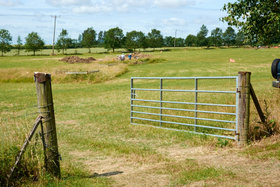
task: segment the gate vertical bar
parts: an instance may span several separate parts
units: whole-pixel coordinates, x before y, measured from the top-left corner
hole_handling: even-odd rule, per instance
[[[133,100],[132,100],[134,97],[133,82],[133,78],[131,78],[131,107],[130,118],[130,122],[133,123],[133,117],[132,119],[133,115]]]
[[[199,79],[195,78],[195,106],[194,104],[195,108],[195,117],[194,124],[197,125],[197,109],[198,95],[198,91],[197,93],[198,87],[198,80]],[[194,131],[197,131],[196,125],[194,128]]]
[[[163,79],[160,79],[160,126],[162,126],[162,103],[163,95],[162,91],[163,87]]]

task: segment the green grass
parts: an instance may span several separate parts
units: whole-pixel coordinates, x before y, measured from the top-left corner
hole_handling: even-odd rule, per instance
[[[94,172],[103,173],[110,172],[115,168],[102,170],[102,165],[98,166],[94,165],[97,161],[103,163],[102,158],[113,159],[122,166],[128,163],[132,163],[128,167],[135,167],[134,171],[148,164],[152,169],[144,170],[141,175],[155,173],[159,168],[161,174],[167,175],[170,180],[170,185],[178,186],[189,185],[194,182],[207,181],[211,184],[221,184],[225,181],[220,178],[230,179],[235,178],[231,172],[218,167],[209,166],[204,164],[200,165],[195,161],[177,160],[168,155],[163,154],[161,150],[169,149],[176,145],[186,148],[195,147],[214,147],[220,142],[215,138],[191,134],[130,125],[130,77],[147,76],[231,76],[236,75],[240,71],[252,71],[252,84],[262,105],[265,98],[270,105],[271,117],[279,122],[279,90],[271,87],[272,77],[270,73],[270,67],[273,59],[278,57],[280,49],[213,49],[209,50],[205,49],[183,48],[169,51],[146,52],[154,57],[165,60],[158,63],[147,63],[127,66],[128,71],[103,82],[93,84],[93,82],[69,80],[69,82],[55,80],[57,76],[53,75],[53,94],[59,146],[59,150],[62,157],[62,180],[52,180],[43,172],[43,161],[41,156],[31,159],[25,159],[26,163],[32,166],[37,175],[42,177],[38,181],[34,181],[28,176],[22,179],[25,185],[58,186],[114,186],[119,184],[118,178],[102,177],[90,177]],[[68,68],[87,68],[87,65],[68,65],[57,60],[63,56],[7,56],[0,58],[0,71],[13,73],[13,71],[22,73],[29,72],[29,76],[23,76],[23,79],[10,78],[11,81],[0,81],[0,152],[2,156],[0,162],[7,157],[11,160],[17,153],[7,156],[3,153],[7,148],[15,146],[19,150],[36,117],[36,90],[33,81],[33,72],[38,71],[46,72]],[[279,142],[275,142],[267,152],[267,148],[248,148],[250,156],[257,157],[261,155],[267,159],[274,158],[279,159]],[[214,88],[219,89],[222,84],[224,89],[233,83],[226,82],[201,82],[201,88]],[[81,57],[108,58],[116,57],[119,53],[112,54],[98,53],[81,55]],[[173,82],[166,82],[166,87],[177,88],[183,85],[192,88],[193,82]],[[154,81],[142,82],[137,82],[139,87],[158,87],[158,82]],[[213,100],[220,102],[228,101],[226,96],[220,97],[212,96],[203,98],[203,102]],[[258,117],[253,105],[251,105],[251,123],[258,121]],[[36,142],[34,140],[26,154],[30,154]],[[41,155],[41,146],[38,142],[36,155]],[[5,80],[8,74],[0,74],[0,80]],[[235,59],[237,63],[229,63],[229,58]],[[9,165],[5,167],[5,172],[11,165],[13,161],[9,161]],[[124,174],[119,174],[120,178],[127,174],[124,168]],[[4,172],[1,167],[0,172]]]
[[[180,163],[180,165],[177,165],[173,163],[165,168],[162,172],[167,171],[172,173],[169,173],[173,176],[173,180],[171,182],[171,186],[178,186],[187,185],[193,182],[200,181],[204,181],[210,178],[213,180],[217,180],[220,176],[226,177],[227,173],[225,170],[219,168],[209,167],[203,167],[201,166],[193,160],[188,159]]]
[[[265,140],[264,139],[264,143],[260,143],[255,145],[253,145],[249,147],[245,150],[243,151],[243,155],[244,154],[251,157],[263,160],[275,159],[280,160],[280,143],[279,141],[269,142],[271,141],[265,142]]]

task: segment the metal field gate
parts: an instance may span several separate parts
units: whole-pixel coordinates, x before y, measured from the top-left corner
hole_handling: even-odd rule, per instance
[[[144,125],[171,130],[188,132],[226,138],[237,140],[238,124],[238,102],[239,94],[237,90],[238,86],[238,76],[228,76],[226,77],[131,77],[131,117],[130,115],[131,124],[136,125]]]

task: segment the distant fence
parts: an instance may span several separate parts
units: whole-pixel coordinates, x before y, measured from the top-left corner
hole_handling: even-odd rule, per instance
[[[248,126],[249,120],[244,119],[249,117],[245,111],[248,105],[250,91],[245,91],[250,83],[250,80],[244,81],[251,74],[248,72],[240,72],[238,76],[216,77],[131,77],[131,113],[130,117],[132,125],[146,125],[159,128],[178,131],[182,131],[231,139],[239,141],[247,141],[248,127],[244,126],[244,121]],[[184,85],[176,85],[169,89],[165,88],[165,85],[171,86],[164,83],[170,80],[174,80],[177,82],[184,80],[192,81],[185,84],[192,89],[186,89]],[[199,89],[201,79],[212,84],[212,88],[204,83],[206,89]],[[152,88],[148,87],[147,81],[151,81]],[[216,84],[217,80],[222,80],[220,85]],[[164,96],[168,93],[172,93],[168,97]],[[226,87],[231,88],[228,90],[222,90]],[[229,84],[226,80],[231,80]],[[185,96],[184,93],[190,93]],[[245,134],[242,132],[245,128]],[[245,99],[243,103],[241,99]],[[200,102],[201,99],[205,102]],[[136,85],[138,82],[139,86]],[[154,99],[149,98],[154,97]]]

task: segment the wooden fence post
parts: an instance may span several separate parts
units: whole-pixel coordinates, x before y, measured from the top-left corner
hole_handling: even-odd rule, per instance
[[[247,145],[248,141],[249,124],[250,110],[250,80],[251,72],[239,72],[238,75],[238,88],[239,96],[238,115],[238,131],[239,137],[238,142],[240,146],[242,146]]]
[[[41,116],[43,117],[42,120],[44,132],[43,138],[44,138],[45,145],[43,145],[45,149],[45,165],[46,171],[56,177],[60,178],[60,169],[59,158],[57,138],[56,131],[55,119],[53,103],[51,83],[51,76],[50,74],[34,72],[34,77],[36,86],[38,103],[38,109]]]

